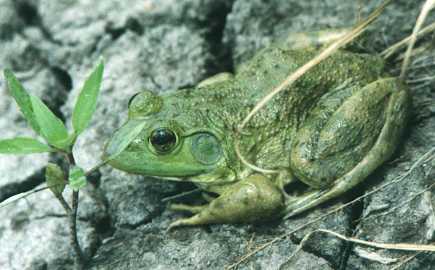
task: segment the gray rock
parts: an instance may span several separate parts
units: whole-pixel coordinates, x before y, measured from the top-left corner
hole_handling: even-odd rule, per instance
[[[257,0],[249,1],[237,0],[234,4],[232,10],[228,17],[224,33],[224,44],[231,48],[234,62],[237,65],[248,59],[258,50],[274,41],[286,38],[290,33],[322,30],[334,28],[348,28],[356,24],[359,12],[363,18],[382,2],[380,1],[370,1],[359,7],[357,3],[350,1],[341,1],[331,0],[315,2],[311,1],[282,1],[278,0],[266,1]],[[412,32],[413,24],[404,23],[404,21],[414,21],[419,11],[420,2],[402,0],[392,3],[369,29],[364,45],[374,52],[378,52]]]
[[[23,23],[18,13],[15,5],[13,0],[1,0],[0,3],[0,40],[10,38],[15,31],[16,31],[23,26]]]
[[[255,227],[245,225],[239,226],[220,225],[211,227],[209,232],[203,228],[185,228],[170,232],[165,232],[165,227],[170,221],[174,215],[164,212],[162,216],[154,219],[149,223],[132,230],[118,230],[112,238],[107,239],[94,258],[91,269],[99,270],[110,269],[202,269],[221,269],[235,261],[243,254],[257,247],[274,236],[273,229],[264,226],[263,230],[269,231],[269,235],[258,233]],[[295,251],[296,247],[290,240],[286,239],[267,249],[259,252],[257,257],[245,265],[241,265],[238,269],[319,269],[321,268],[295,268],[291,266],[287,268],[280,268],[288,259],[291,253]],[[321,269],[332,269],[327,261],[300,250],[296,259],[296,267],[302,266],[309,267],[326,267]]]
[[[39,14],[42,26],[52,44],[46,47],[50,55],[50,62],[70,70],[72,66],[86,62],[93,53],[102,53],[97,49],[102,41],[106,44],[117,39],[125,33],[130,32],[146,36],[145,32],[152,31],[156,32],[155,27],[168,25],[177,27],[181,25],[195,31],[195,35],[201,35],[205,36],[216,32],[225,20],[225,11],[231,7],[232,0],[225,0],[215,1],[211,0],[201,1],[190,0],[186,1],[166,0],[153,0],[143,1],[137,0],[125,2],[121,1],[107,1],[91,2],[83,0],[77,1],[64,0],[60,1],[53,1],[41,0],[36,2],[30,1],[29,3]],[[174,40],[171,48],[182,49],[183,45]],[[169,42],[166,49],[171,49]],[[173,39],[178,34],[174,32]],[[207,68],[211,67],[210,62]]]
[[[3,218],[0,221],[0,240],[2,244],[0,248],[0,269],[7,269],[16,270],[27,269],[37,269],[36,265],[49,267],[45,269],[72,269],[73,256],[71,248],[69,244],[69,226],[63,209],[57,200],[50,191],[46,190],[27,197],[27,200],[20,200],[11,205],[1,208],[0,213]],[[105,209],[97,206],[99,205],[89,197],[82,194],[80,201],[78,228],[78,233],[79,241],[86,254],[92,254],[100,240],[97,234],[98,228],[94,227],[104,217]],[[69,199],[71,192],[64,192],[64,196]],[[49,266],[61,264],[60,268],[52,268]]]
[[[303,252],[299,252],[298,255],[291,260],[288,261],[280,267],[280,270],[290,270],[311,269],[315,269],[330,270],[337,269],[331,267],[328,262],[320,257],[317,257],[309,253]]]

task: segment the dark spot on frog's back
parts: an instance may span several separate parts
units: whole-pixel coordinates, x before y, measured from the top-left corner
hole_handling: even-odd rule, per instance
[[[273,67],[271,68],[278,69],[282,66],[278,63],[276,63],[271,66]]]

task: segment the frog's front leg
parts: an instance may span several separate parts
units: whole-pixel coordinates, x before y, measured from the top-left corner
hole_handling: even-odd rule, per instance
[[[292,147],[291,156],[291,167],[296,176],[312,188],[309,192],[288,202],[284,213],[287,217],[292,216],[342,194],[361,182],[380,165],[391,156],[398,143],[406,123],[409,102],[406,87],[397,79],[390,78],[377,80],[361,89],[349,88],[326,94],[298,132]]]
[[[284,206],[284,199],[282,194],[272,181],[261,175],[252,175],[245,179],[232,185],[218,197],[208,204],[201,206],[173,205],[171,209],[178,210],[189,211],[195,214],[192,217],[178,220],[169,225],[169,229],[179,226],[186,226],[207,224],[216,223],[245,223],[256,222],[269,219],[280,214]]]

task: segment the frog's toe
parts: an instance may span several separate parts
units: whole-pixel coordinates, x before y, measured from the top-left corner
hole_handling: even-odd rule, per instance
[[[200,218],[198,214],[188,218],[178,219],[170,224],[167,230],[170,231],[174,229],[174,228],[186,226],[191,226],[200,225],[204,224],[203,220]]]
[[[205,205],[201,206],[194,206],[183,204],[170,204],[169,207],[170,210],[175,211],[185,211],[196,214],[197,213],[201,212],[206,206]]]

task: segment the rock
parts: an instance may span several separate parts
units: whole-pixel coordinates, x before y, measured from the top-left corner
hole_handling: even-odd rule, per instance
[[[134,176],[112,170],[104,169],[101,181],[102,183],[101,188],[110,204],[110,212],[113,226],[117,227],[133,229],[141,225],[149,222],[163,211],[166,205],[160,202],[163,198],[175,193],[177,189],[174,184],[159,181],[157,182],[138,176]]]
[[[15,31],[19,30],[23,25],[23,23],[14,5],[14,1],[10,0],[1,0],[0,3],[0,40],[7,39],[11,37]]]
[[[303,252],[301,252],[293,259],[287,262],[280,267],[280,270],[289,270],[310,269],[319,269],[330,270],[335,269],[337,268],[332,268],[328,263],[328,262],[324,260],[320,257],[317,257],[309,253]]]
[[[232,0],[211,1],[213,0],[200,1],[190,0],[186,1],[166,0],[149,0],[145,1],[135,0],[127,2],[117,1],[91,2],[84,0],[71,2],[67,0],[61,1],[54,1],[41,0],[36,2],[28,2],[37,12],[41,22],[41,26],[46,32],[48,39],[54,43],[46,48],[50,55],[50,61],[56,65],[65,67],[69,70],[72,66],[86,62],[95,52],[100,53],[97,48],[101,42],[106,43],[115,40],[127,32],[132,32],[140,36],[149,31],[156,33],[161,30],[153,30],[158,26],[177,26],[181,25],[195,31],[195,35],[212,35],[219,31],[225,19],[225,13],[230,9]],[[167,43],[167,49],[182,49],[183,45],[174,40],[173,43]],[[211,68],[214,63],[210,62],[207,67]],[[172,38],[177,38],[175,32]],[[210,24],[210,18],[213,19]]]
[[[303,250],[312,254],[314,254],[318,257],[327,261],[329,265],[336,269],[342,268],[343,261],[346,251],[346,244],[342,241],[336,238],[326,234],[317,232],[311,235],[306,241],[303,246]],[[341,210],[321,220],[303,228],[291,236],[291,239],[296,243],[300,243],[305,236],[318,229],[327,229],[344,235],[348,234],[353,222],[353,208],[349,208],[347,209]],[[335,201],[335,202],[322,206],[298,218],[293,218],[285,221],[283,225],[281,225],[283,231],[288,232],[305,225],[317,219],[321,216],[341,206],[339,202]]]
[[[154,219],[148,224],[138,227],[134,230],[118,230],[112,238],[107,239],[94,259],[91,269],[97,270],[114,269],[187,269],[221,269],[236,261],[239,256],[254,249],[274,235],[271,228],[268,235],[257,234],[255,227],[249,226],[231,226],[227,225],[213,226],[209,232],[203,228],[184,228],[171,232],[162,232],[166,229],[161,224],[167,224],[172,218],[166,213],[159,217]],[[284,269],[332,269],[327,261],[323,259],[302,251],[296,257],[296,266],[315,267],[322,266],[326,268],[291,268],[279,268],[288,260],[289,256],[297,247],[288,239],[278,243],[267,249],[259,252],[258,256],[253,261],[249,261],[246,265],[242,265],[237,269],[269,269],[273,270]],[[122,249],[116,248],[123,245]],[[127,241],[129,245],[125,245]]]
[[[0,268],[13,270],[30,269],[40,269],[36,266],[47,267],[41,269],[72,269],[73,261],[73,257],[72,250],[69,244],[69,231],[68,220],[63,209],[60,204],[50,191],[45,190],[6,206],[0,209],[0,214],[3,217],[0,222],[0,240],[2,244],[0,248]],[[105,218],[107,213],[104,207],[99,207],[99,205],[88,196],[82,193],[79,203],[78,237],[85,254],[91,255],[95,250],[100,238],[97,233],[101,228],[96,228],[96,224],[101,225],[101,220]],[[72,192],[68,191],[64,193],[65,198],[69,198]]]
[[[356,24],[359,12],[364,19],[380,2],[369,2],[360,7],[354,2],[349,1],[339,2],[332,0],[318,2],[293,0],[284,2],[279,0],[265,1],[258,0],[248,1],[239,0],[234,2],[232,10],[228,17],[224,32],[224,42],[230,49],[236,66],[248,59],[257,51],[275,41],[286,38],[291,33],[333,29],[348,28]],[[363,44],[371,51],[378,52],[412,32],[413,24],[404,23],[404,17],[414,21],[419,11],[420,3],[401,0],[391,4],[369,29],[365,39],[369,42]]]

